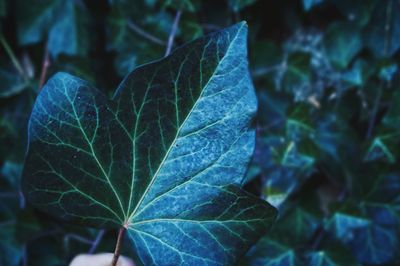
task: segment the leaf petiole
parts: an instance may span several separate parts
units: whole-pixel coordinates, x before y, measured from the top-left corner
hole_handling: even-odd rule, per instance
[[[123,241],[124,233],[125,235],[126,227],[124,226],[122,226],[119,230],[117,241],[114,253],[113,260],[112,258],[111,266],[116,266],[119,258]]]

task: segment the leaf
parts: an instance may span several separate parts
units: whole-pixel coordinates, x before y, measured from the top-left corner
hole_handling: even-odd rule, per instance
[[[354,0],[352,1],[330,1],[330,5],[331,4],[335,5],[338,10],[350,21],[357,23],[359,25],[364,26],[369,22],[371,14],[373,7],[376,2],[372,0]]]
[[[7,9],[6,0],[0,0],[0,18],[5,16],[7,12]]]
[[[355,55],[361,50],[362,46],[361,34],[357,26],[350,23],[333,23],[328,29],[326,34],[324,38],[324,45],[327,55],[329,59],[337,68],[342,69],[346,68]]]
[[[352,265],[358,265],[353,261],[351,257],[347,256],[344,255],[348,255],[344,251],[340,250],[339,252],[334,252],[330,250],[324,251],[326,250],[322,250],[320,251],[315,251],[307,253],[306,256],[307,265],[323,266],[327,266]]]
[[[252,248],[246,256],[248,262],[244,265],[252,265],[256,266],[260,265],[267,266],[293,266],[299,263],[295,250],[290,247],[278,242],[275,240],[264,237]]]
[[[201,5],[201,1],[197,0],[168,0],[164,1],[161,1],[165,7],[169,7],[173,8],[177,10],[182,10],[188,12],[194,12],[198,10],[200,5]]]
[[[361,262],[371,264],[378,264],[387,263],[393,260],[398,249],[399,240],[398,239],[398,218],[396,218],[394,213],[385,208],[383,204],[379,205],[371,204],[367,202],[363,202],[361,206],[366,208],[368,216],[362,215],[363,216],[346,213],[336,213],[329,224],[329,228],[339,240],[351,248],[353,255]]]
[[[2,148],[0,151],[0,159],[3,160],[3,158],[16,162],[23,162],[26,150],[26,146],[27,142],[26,138],[27,132],[27,125],[33,104],[33,92],[32,88],[29,88],[20,93],[18,96],[8,98],[0,103],[0,144]]]
[[[386,57],[394,55],[400,47],[400,2],[393,0],[389,0],[384,3],[386,4],[379,3],[375,3],[374,10],[368,25],[367,26],[364,33],[364,39],[367,46],[373,53],[376,57]]]
[[[353,252],[359,261],[364,263],[373,264],[380,264],[389,263],[393,261],[398,251],[399,244],[398,235],[398,230],[391,228],[387,228],[377,225],[372,224],[367,227],[360,230],[355,230],[354,235],[354,241],[351,245]]]
[[[15,95],[18,94],[24,90],[28,87],[28,83],[21,78],[18,74],[3,68],[4,69],[0,69],[0,81],[2,85],[0,89],[0,98],[7,98]]]
[[[17,18],[18,39],[20,44],[25,45],[36,43],[48,39],[48,48],[50,53],[55,57],[60,54],[77,55],[86,55],[88,48],[88,35],[86,21],[86,16],[84,8],[75,1],[61,0],[42,0],[36,1],[34,6],[27,5],[25,1],[18,0],[17,3]]]
[[[142,18],[141,14],[146,7],[139,6],[134,9],[130,8],[131,2],[117,2],[112,5],[111,14],[107,22],[107,27],[108,49],[116,52],[114,62],[115,68],[120,76],[124,76],[138,66],[162,56],[164,52],[167,38],[172,25],[173,19],[166,13],[153,10],[148,11],[154,14],[149,18]]]
[[[290,92],[297,93],[302,90],[305,86],[309,86],[311,74],[310,65],[310,55],[306,53],[297,52],[299,53],[294,53],[290,54],[288,59],[286,72],[284,76],[283,83],[283,87],[285,91]]]
[[[305,0],[301,1],[303,2],[303,7],[305,11],[308,11],[312,9],[313,7],[318,5],[322,3],[325,0]]]
[[[15,190],[19,188],[21,172],[22,172],[22,165],[18,163],[15,163],[10,161],[6,161],[3,165],[0,170],[0,181],[4,180],[5,186],[3,183],[1,188],[5,187],[10,189]],[[0,189],[1,192],[4,189]]]
[[[256,0],[229,0],[228,2],[230,9],[234,11],[234,12],[238,12],[244,8],[248,6],[252,5],[258,1]]]
[[[256,99],[248,70],[246,40],[247,27],[245,23],[240,23],[192,42],[178,49],[170,56],[156,62],[137,68],[124,79],[111,100],[84,81],[64,73],[57,74],[44,87],[37,99],[30,119],[29,134],[29,148],[23,173],[23,188],[27,197],[34,205],[51,214],[87,225],[102,227],[125,226],[143,263],[155,265],[185,264],[231,265],[265,232],[275,216],[275,209],[263,201],[248,194],[240,189],[249,159],[253,151],[255,131],[248,128],[256,109]]]

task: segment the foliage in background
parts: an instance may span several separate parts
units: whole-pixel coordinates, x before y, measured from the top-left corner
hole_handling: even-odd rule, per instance
[[[394,265],[400,264],[400,168],[399,164],[400,104],[399,80],[400,38],[400,2],[395,0],[300,0],[296,1],[250,0],[203,1],[189,0],[108,0],[97,1],[83,0],[37,0],[34,5],[23,1],[0,0],[0,114],[0,237],[0,265],[66,265],[75,254],[109,251],[113,249],[116,232],[81,229],[53,219],[27,205],[20,193],[19,180],[26,144],[26,126],[32,105],[43,79],[61,70],[89,80],[110,96],[122,77],[136,66],[164,56],[174,22],[179,18],[175,46],[209,32],[243,20],[248,20],[250,32],[250,66],[259,101],[259,110],[257,122],[258,140],[253,162],[248,172],[246,189],[264,198],[279,209],[280,215],[272,230],[241,260],[243,265]],[[122,253],[134,257],[130,248]]]

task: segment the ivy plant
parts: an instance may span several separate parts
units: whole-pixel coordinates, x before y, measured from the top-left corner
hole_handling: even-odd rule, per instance
[[[29,146],[23,171],[22,187],[27,200],[38,208],[54,216],[86,226],[101,228],[120,228],[112,265],[116,265],[123,236],[126,231],[132,241],[132,246],[145,265],[232,265],[264,234],[276,216],[276,210],[266,202],[242,190],[246,170],[255,145],[255,130],[250,126],[257,107],[257,100],[248,69],[247,54],[247,24],[243,22],[188,43],[177,49],[170,55],[158,61],[138,67],[125,77],[111,99],[85,81],[65,73],[58,73],[49,80],[36,99],[29,122]]]

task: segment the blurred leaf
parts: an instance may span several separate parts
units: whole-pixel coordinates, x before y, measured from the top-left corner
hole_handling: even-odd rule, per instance
[[[5,16],[7,11],[6,0],[0,0],[0,18]]]
[[[396,162],[396,155],[393,144],[393,141],[390,135],[386,136],[382,135],[384,136],[379,136],[374,138],[366,153],[365,157],[365,161],[371,161],[382,160],[388,162],[392,164]]]
[[[305,87],[309,86],[311,76],[310,61],[311,58],[309,54],[305,53],[293,53],[289,55],[287,63],[285,67],[286,71],[283,78],[283,83],[281,85],[286,92],[293,92],[293,94],[298,94],[305,90]]]
[[[317,5],[322,3],[325,0],[302,0],[304,10],[307,11],[311,10],[313,7]]]
[[[274,231],[270,234],[274,235],[277,234],[278,236],[281,235],[290,238],[290,242],[294,245],[302,245],[310,241],[319,224],[319,218],[310,213],[300,206],[294,206],[283,215],[279,219],[274,227]],[[290,232],[287,231],[290,227]],[[280,237],[275,237],[278,239]]]
[[[343,265],[350,266],[354,266],[358,264],[344,252],[340,250],[336,252],[330,250],[324,251],[326,250],[322,250],[320,251],[316,251],[310,252],[306,254],[306,265],[319,266],[339,266]]]
[[[397,90],[393,92],[393,93],[389,108],[386,114],[383,119],[383,124],[387,127],[396,129],[396,133],[400,128],[400,91]]]
[[[165,49],[167,34],[170,28],[159,28],[161,24],[165,27],[172,24],[170,17],[163,13],[159,13],[142,25],[127,18],[121,10],[123,6],[116,6],[112,11],[112,15],[109,19],[108,37],[109,41],[108,49],[116,52],[116,55],[114,64],[118,74],[122,77],[139,65],[161,58]]]
[[[351,23],[356,23],[361,26],[364,26],[369,22],[372,10],[376,1],[372,0],[356,0],[348,1],[338,0],[340,1],[334,0],[327,0],[334,5],[346,16],[347,20],[353,22]]]
[[[333,231],[335,236],[339,239],[345,243],[352,241],[354,238],[353,230],[361,228],[366,228],[370,224],[369,220],[363,217],[359,216],[355,216],[351,214],[336,212],[330,220],[329,224],[329,228]]]
[[[7,100],[3,99],[3,102],[0,102],[0,144],[2,148],[0,151],[0,160],[6,157],[9,160],[15,162],[22,162],[25,154],[27,141],[27,127],[33,101],[34,94],[31,88],[22,91],[17,97],[6,98]]]
[[[88,39],[89,33],[87,29],[87,14],[85,14],[85,8],[79,1],[59,0],[40,0],[35,2],[35,5],[27,5],[25,1],[19,0],[17,2],[18,19],[17,21],[18,37],[20,44],[25,45],[31,44],[47,40],[49,52],[55,57],[60,54],[77,55],[85,56],[88,50]]]
[[[198,10],[200,6],[201,2],[200,0],[165,0],[167,1],[162,1],[164,6],[169,7],[171,7],[177,10],[181,10],[189,12],[194,12]]]
[[[398,67],[396,63],[390,65],[382,67],[380,70],[379,75],[380,78],[388,82],[390,82],[393,78],[395,74],[398,70]]]
[[[28,87],[28,83],[17,73],[13,71],[6,70],[5,68],[1,68],[0,71],[0,81],[1,85],[0,90],[0,98],[5,98],[13,96],[20,93]]]
[[[253,4],[258,0],[228,0],[228,2],[230,9],[234,11],[234,12],[238,12],[244,8]]]
[[[250,250],[246,257],[246,262],[242,265],[256,266],[260,265],[267,266],[293,266],[298,265],[299,261],[294,250],[287,246],[274,240],[264,237]]]
[[[22,173],[22,164],[9,161],[6,161],[1,168],[0,172],[0,176],[4,180],[6,184],[8,189],[16,190],[19,189],[21,173]],[[1,190],[7,187],[3,185]]]
[[[328,57],[334,66],[338,67],[340,69],[346,68],[355,55],[360,51],[362,47],[362,43],[361,36],[359,28],[355,25],[351,23],[345,23],[339,22],[331,25],[328,29],[324,37],[324,46]]]
[[[375,2],[374,10],[371,17],[370,21],[365,30],[364,35],[365,40],[366,44],[371,50],[376,57],[385,57],[392,56],[400,47],[400,3],[395,0],[388,0],[383,3]]]
[[[353,231],[354,236],[354,240],[350,244],[355,255],[357,259],[361,262],[371,264],[381,264],[388,263],[394,259],[398,251],[399,247],[399,234],[398,230],[387,228],[382,227],[378,225],[371,224],[366,227],[357,229]]]

